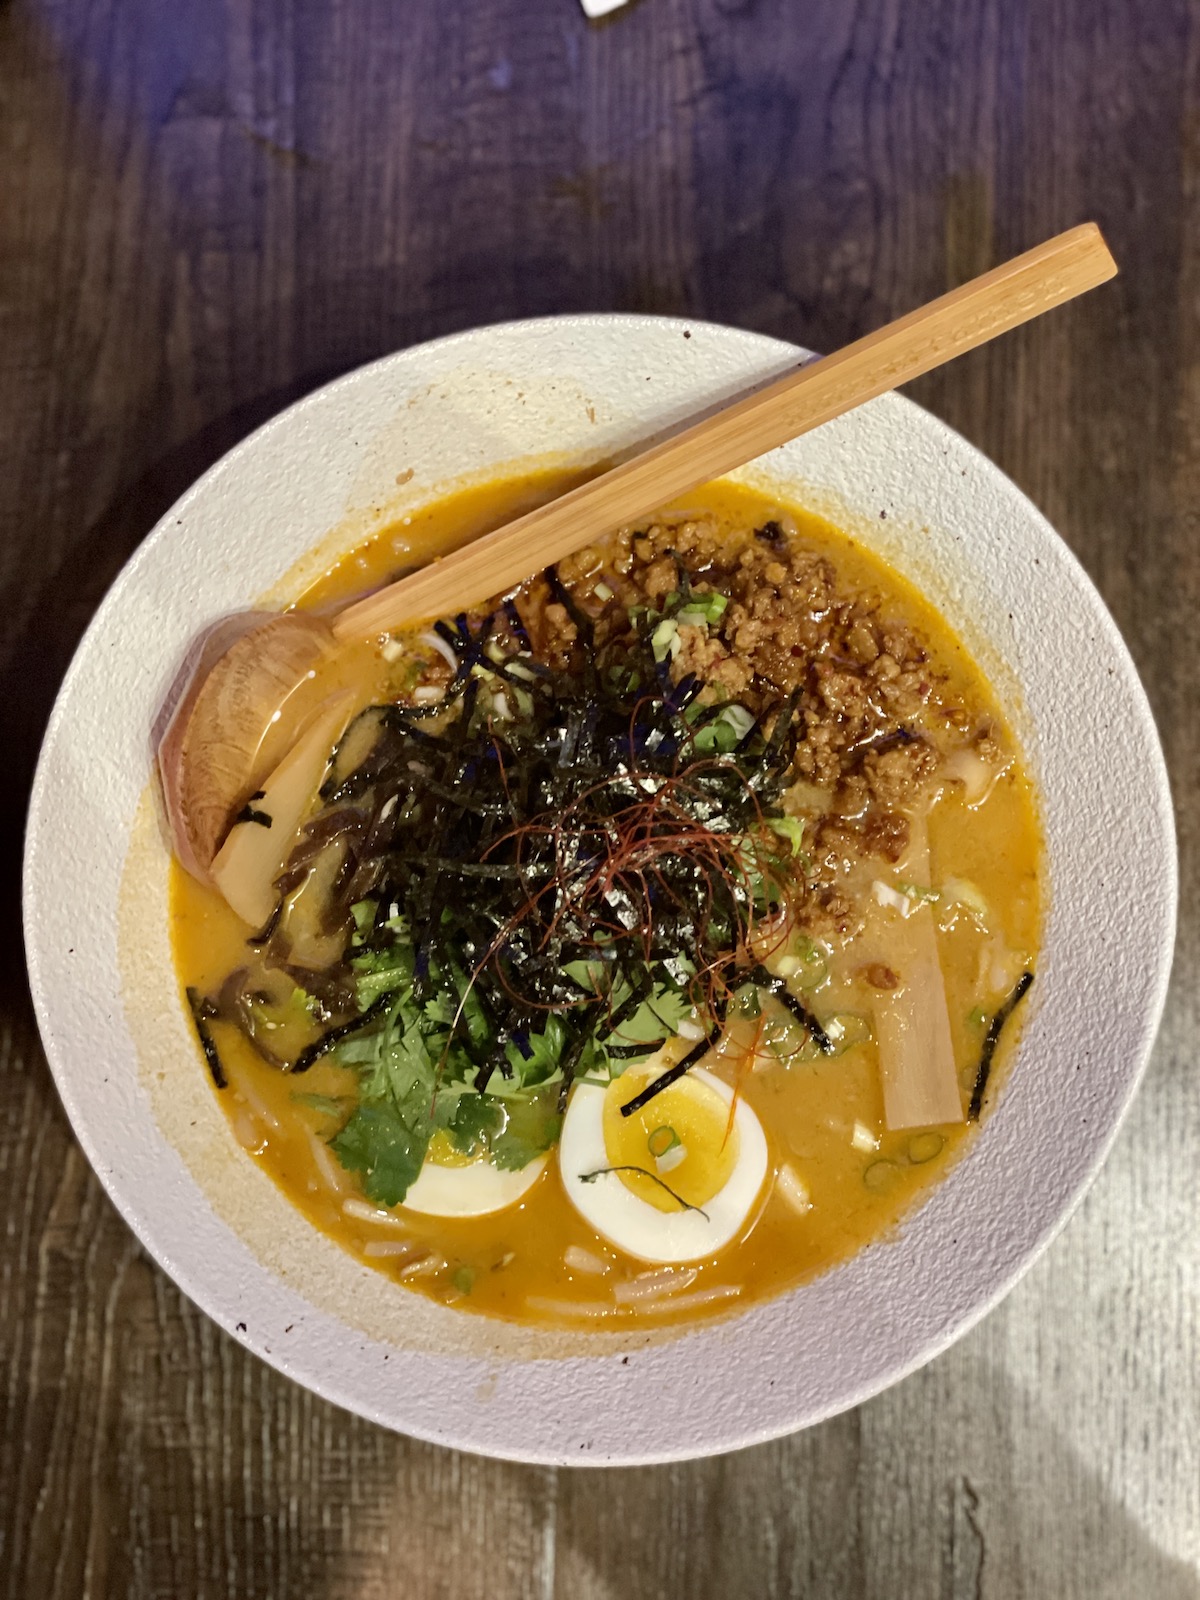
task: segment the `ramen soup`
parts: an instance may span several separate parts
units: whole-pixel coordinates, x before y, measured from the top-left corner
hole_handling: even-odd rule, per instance
[[[206,884],[173,865],[174,952],[205,1062],[239,1141],[318,1228],[398,1284],[450,1305],[547,1326],[630,1326],[719,1315],[799,1284],[883,1236],[944,1175],[995,1096],[1036,960],[1040,924],[1039,839],[1031,780],[986,680],[944,621],[905,581],[824,520],[720,484],[594,546],[475,611],[344,651],[271,773],[234,818]],[[447,499],[353,553],[302,600],[324,607],[382,583],[404,565],[554,490],[550,480],[524,478]]]

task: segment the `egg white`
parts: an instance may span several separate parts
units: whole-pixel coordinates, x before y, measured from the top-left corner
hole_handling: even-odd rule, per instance
[[[449,1217],[478,1217],[499,1211],[516,1203],[529,1191],[544,1169],[548,1156],[540,1155],[519,1170],[502,1170],[484,1158],[459,1166],[440,1165],[427,1159],[405,1197],[402,1208],[426,1215]]]
[[[637,1196],[615,1172],[602,1172],[610,1163],[602,1127],[606,1088],[581,1082],[572,1089],[559,1144],[559,1167],[566,1194],[580,1214],[600,1236],[632,1257],[654,1264],[674,1264],[708,1257],[727,1245],[742,1229],[762,1189],[768,1168],[768,1147],[759,1119],[741,1098],[734,1114],[739,1143],[737,1163],[725,1185],[700,1210],[662,1212]],[[701,1069],[693,1069],[689,1076],[717,1093],[727,1106],[733,1101],[733,1091],[720,1079]],[[600,1176],[584,1181],[585,1176],[599,1172]]]

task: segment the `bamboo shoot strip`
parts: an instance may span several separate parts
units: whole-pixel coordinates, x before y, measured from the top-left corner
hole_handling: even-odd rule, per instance
[[[890,1131],[962,1122],[963,1112],[932,905],[924,902],[906,916],[887,913],[887,961],[902,978],[898,988],[879,992],[874,1008],[886,1123]],[[918,883],[930,882],[930,857],[925,820],[913,819],[910,846],[903,863],[904,875]]]

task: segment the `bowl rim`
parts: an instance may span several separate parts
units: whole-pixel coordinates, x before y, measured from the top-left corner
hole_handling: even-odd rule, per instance
[[[1142,1009],[1135,1068],[1126,1077],[1120,1103],[1102,1137],[1097,1139],[1067,1201],[966,1312],[903,1360],[844,1389],[836,1399],[799,1420],[787,1415],[694,1445],[597,1457],[473,1442],[470,1438],[398,1421],[385,1405],[373,1406],[329,1373],[304,1372],[285,1350],[270,1352],[238,1326],[236,1310],[214,1298],[192,1264],[174,1257],[104,1160],[87,1111],[55,1039],[54,1007],[43,977],[38,898],[34,869],[40,821],[52,797],[48,752],[59,735],[75,680],[86,667],[88,648],[127,585],[134,583],[144,554],[165,539],[180,508],[270,436],[293,427],[306,410],[341,390],[401,365],[416,353],[444,355],[478,346],[481,337],[519,338],[543,330],[600,328],[634,335],[647,327],[709,332],[753,345],[765,355],[802,360],[809,352],[781,340],[697,318],[594,312],[502,321],[463,330],[380,356],[314,388],[260,425],[210,466],[164,514],[134,550],[88,624],[60,686],[45,733],[28,805],[22,882],[23,922],[31,991],[47,1060],[74,1134],[117,1211],[163,1270],[207,1315],[273,1367],[327,1399],[378,1424],[427,1441],[511,1461],[552,1465],[653,1464],[727,1452],[779,1438],[856,1406],[929,1362],[981,1321],[1012,1289],[1072,1218],[1107,1157],[1147,1069],[1169,986],[1178,906],[1177,848],[1168,774],[1149,701],[1118,627],[1081,563],[1032,501],[984,454],[945,423],[908,399],[891,393],[873,404],[901,405],[915,424],[950,442],[956,454],[1021,502],[1025,517],[1057,547],[1059,559],[1091,604],[1090,622],[1104,632],[1110,649],[1126,668],[1124,684],[1145,727],[1151,731],[1152,770],[1148,776],[1162,835],[1160,899],[1166,912],[1155,951],[1154,985]]]

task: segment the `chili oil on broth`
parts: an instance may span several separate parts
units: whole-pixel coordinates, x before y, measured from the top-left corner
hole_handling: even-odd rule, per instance
[[[442,1303],[545,1327],[662,1325],[733,1310],[805,1282],[886,1236],[946,1172],[972,1136],[966,1122],[915,1132],[886,1130],[877,1046],[867,1037],[836,1056],[779,1062],[762,1054],[746,1069],[753,1028],[735,1019],[712,1067],[743,1095],[766,1131],[770,1156],[769,1180],[741,1238],[709,1260],[693,1264],[684,1292],[653,1302],[613,1303],[612,1288],[650,1270],[599,1239],[567,1199],[554,1155],[523,1198],[505,1211],[460,1220],[400,1210],[390,1216],[364,1199],[355,1176],[343,1170],[324,1143],[339,1127],[336,1104],[350,1105],[358,1082],[355,1070],[324,1058],[296,1079],[263,1062],[245,1038],[225,1029],[220,1050],[230,1086],[217,1094],[237,1137],[308,1220],[369,1266]],[[938,936],[963,1106],[969,1101],[989,1012],[1037,951],[1041,916],[1039,873],[1041,846],[1033,790],[990,689],[953,631],[921,595],[846,534],[815,515],[731,483],[711,485],[666,510],[704,515],[724,533],[788,517],[799,541],[829,558],[837,571],[839,592],[878,591],[928,645],[948,697],[954,696],[995,726],[1012,758],[981,801],[969,807],[959,785],[945,784],[927,819],[934,885],[951,876],[972,881],[989,904],[987,933],[964,914]],[[579,475],[544,472],[509,478],[447,496],[378,534],[340,561],[299,603],[318,610],[333,606],[579,482]],[[246,957],[246,927],[218,896],[171,863],[172,940],[180,985],[210,994]],[[808,1000],[819,1015],[869,1016],[872,996],[854,945],[829,955],[824,986]],[[398,690],[402,667],[373,646],[355,647],[339,675],[365,706]],[[1010,1023],[993,1068],[989,1100],[1000,1087],[1017,1031]],[[784,1170],[801,1182],[774,1180]]]

